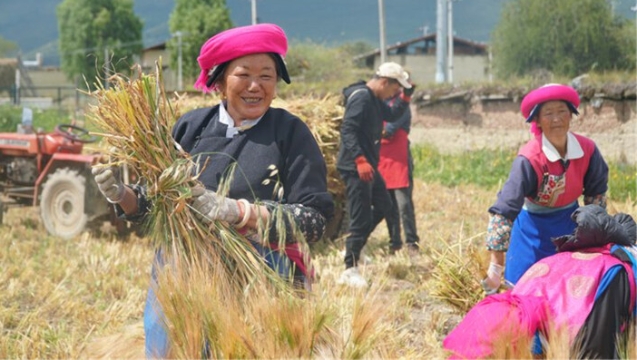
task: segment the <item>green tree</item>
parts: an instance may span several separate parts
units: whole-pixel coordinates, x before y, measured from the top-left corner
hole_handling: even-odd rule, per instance
[[[175,0],[175,6],[169,18],[169,28],[173,36],[166,46],[170,50],[171,62],[171,69],[178,71],[179,37],[175,35],[181,32],[182,72],[184,78],[193,78],[198,76],[199,70],[197,59],[202,45],[212,36],[222,31],[234,27],[230,17],[230,13],[225,0]]]
[[[0,37],[0,57],[3,57],[8,56],[13,53],[17,51],[18,47],[16,43],[13,42]]]
[[[64,0],[57,8],[58,25],[60,37],[59,41],[62,71],[71,79],[83,76],[90,85],[94,83],[96,77],[104,78],[106,63],[111,71],[127,73],[135,62],[134,57],[140,55],[142,48],[142,32],[143,24],[140,18],[133,13],[133,0]]]
[[[631,33],[625,29],[635,24],[630,21],[613,15],[609,2],[605,0],[513,0],[504,5],[499,24],[495,28],[492,39],[495,73],[503,78],[524,75],[537,70],[547,70],[558,75],[573,76],[593,70],[609,70],[613,69],[624,70],[634,68],[634,55],[635,51],[634,28]]]

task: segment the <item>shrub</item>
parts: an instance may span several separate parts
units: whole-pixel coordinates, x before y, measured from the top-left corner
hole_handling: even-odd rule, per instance
[[[69,119],[69,111],[58,109],[33,109],[33,122],[34,128],[41,128],[45,131],[51,131],[59,124],[68,124],[72,122]],[[0,132],[15,132],[17,128],[17,125],[21,123],[23,107],[11,105],[2,105],[0,108]]]

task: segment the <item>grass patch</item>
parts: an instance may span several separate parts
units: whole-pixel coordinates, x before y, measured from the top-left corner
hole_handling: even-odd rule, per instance
[[[511,165],[517,153],[510,150],[497,150],[483,149],[455,154],[442,154],[434,146],[426,145],[412,145],[412,153],[415,165],[414,176],[426,182],[437,182],[445,186],[452,187],[471,184],[485,188],[500,188],[508,177]],[[614,200],[623,201],[627,199],[637,199],[637,166],[622,162],[609,162],[609,185],[608,197]]]
[[[73,121],[70,120],[70,112],[63,109],[33,109],[33,122],[34,128],[41,128],[47,132],[51,131],[59,124],[69,124]],[[0,108],[0,132],[15,132],[17,128],[17,125],[21,123],[23,106],[3,105]]]
[[[509,150],[491,150],[483,149],[457,154],[442,154],[434,147],[430,145],[416,145],[411,147],[415,165],[414,176],[426,182],[438,182],[445,186],[453,187],[461,185],[473,184],[482,187],[492,188],[499,185],[505,181],[508,175],[511,164],[516,154]]]

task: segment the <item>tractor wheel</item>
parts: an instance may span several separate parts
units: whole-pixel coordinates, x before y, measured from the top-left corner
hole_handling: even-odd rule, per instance
[[[71,170],[67,168],[60,168],[50,175],[43,187],[40,204],[41,218],[47,231],[52,235],[67,239],[73,238],[82,232],[85,228],[87,224],[88,218],[84,210],[84,202],[86,178],[78,173],[76,170]]]

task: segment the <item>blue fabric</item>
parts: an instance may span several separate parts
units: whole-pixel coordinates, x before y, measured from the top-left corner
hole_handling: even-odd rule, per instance
[[[595,297],[595,301],[601,296],[618,273],[620,270],[624,269],[624,267],[620,265],[616,265],[612,267],[605,273],[600,281]]]
[[[542,355],[544,352],[542,344],[541,335],[540,331],[538,330],[534,333],[531,349],[532,354],[537,355]]]
[[[159,306],[156,296],[151,285],[148,291],[146,303],[144,311],[145,352],[146,357],[150,359],[157,358],[166,358],[168,355],[168,335],[163,325],[165,321],[163,312]]]
[[[157,280],[157,266],[161,267],[163,263],[162,259],[161,252],[157,252],[151,275],[151,279],[152,283],[148,291],[144,314],[145,348],[145,353],[147,358],[167,358],[169,346],[168,335],[164,327],[165,321],[164,314],[157,300],[153,287]],[[257,243],[252,242],[256,250],[262,257],[270,268],[274,270],[284,279],[290,279],[292,272],[291,262],[286,255],[263,246]],[[203,354],[207,353],[206,349],[202,349]]]
[[[573,206],[557,211],[549,213],[538,214],[530,213],[524,208],[520,213],[516,219],[512,228],[510,245],[506,257],[505,280],[514,285],[527,270],[536,262],[541,259],[556,253],[556,248],[551,240],[552,238],[572,233],[576,227],[576,223],[571,218],[571,214],[578,208],[578,204],[574,202]]]

